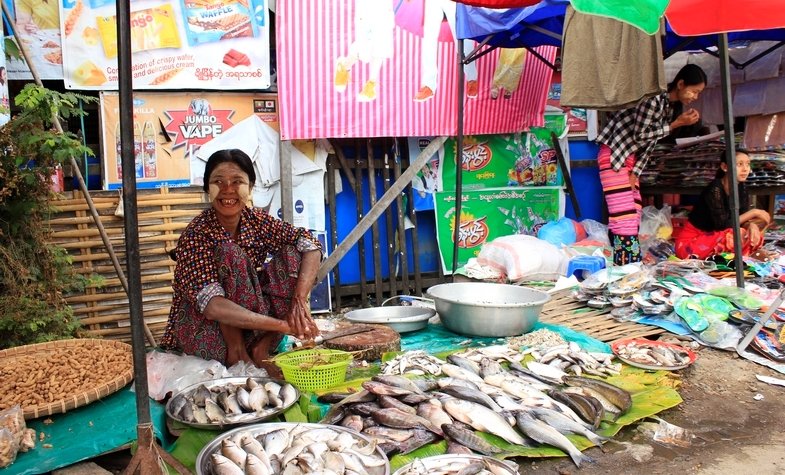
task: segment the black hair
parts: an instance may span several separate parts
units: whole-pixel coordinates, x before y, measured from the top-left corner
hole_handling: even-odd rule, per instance
[[[721,179],[726,175],[726,171],[720,166],[717,170],[715,177],[715,179]],[[743,154],[749,156],[749,152],[745,149],[735,149],[735,155]],[[725,158],[726,151],[724,151],[722,155],[722,159],[721,164],[724,163],[727,165]]]
[[[214,169],[221,163],[233,163],[239,166],[248,176],[250,183],[250,187],[253,188],[256,176],[252,162],[250,158],[246,153],[239,149],[225,149],[214,152],[209,158],[205,167],[203,182],[203,190],[208,193],[209,187],[209,179]]]
[[[694,86],[702,84],[707,84],[707,75],[697,64],[688,64],[681,68],[672,81],[668,84],[667,91],[670,92],[676,89],[679,81],[682,80],[685,86]]]

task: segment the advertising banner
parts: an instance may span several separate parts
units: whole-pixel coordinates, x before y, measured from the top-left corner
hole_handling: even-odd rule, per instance
[[[346,137],[390,137],[451,136],[457,134],[457,42],[454,35],[456,3],[450,0],[288,0],[277,3],[276,18],[277,35],[278,89],[282,104],[281,131],[283,139]],[[480,55],[477,60],[465,65],[464,125],[466,134],[492,134],[516,132],[540,125],[552,74],[551,69],[534,55],[495,49]],[[535,49],[548,61],[555,60],[556,48],[548,46]],[[470,54],[478,45],[472,41],[464,41],[464,55]]]
[[[504,135],[465,136],[463,142],[462,167],[463,171],[462,190],[490,188],[512,186],[556,186],[563,184],[563,177],[557,162],[556,152],[552,144],[551,131],[563,140],[561,147],[566,156],[568,148],[566,141],[566,123],[564,114],[547,114],[545,126],[533,128],[528,132]],[[455,191],[456,151],[457,144],[455,138],[449,138],[440,152],[439,178],[437,189],[445,191]]]
[[[6,22],[12,22],[20,41],[24,44],[39,78],[44,79],[63,80],[59,1],[51,0],[3,0],[13,18],[4,17]],[[13,36],[13,32],[8,28],[5,32],[6,36],[7,56],[7,68],[8,78],[14,80],[31,80],[33,77],[29,67],[21,54],[17,38]],[[4,28],[9,24],[5,23]]]
[[[269,14],[266,0],[172,0],[168,1],[135,0],[131,3],[130,22],[134,89],[268,89],[271,81],[270,68]],[[114,90],[118,88],[116,5],[115,0],[61,0],[60,19],[60,32],[62,39],[62,61],[65,86],[70,89]]]
[[[439,191],[439,165],[440,157],[437,152],[429,160],[412,181],[413,195],[413,204],[415,211],[434,210],[433,197],[433,193]],[[408,137],[408,146],[410,162],[414,161],[425,148],[431,143],[432,137]]]
[[[465,190],[462,195],[459,238],[458,267],[465,265],[469,259],[478,255],[483,244],[501,236],[516,234],[536,235],[540,227],[549,221],[558,219],[563,213],[564,206],[562,193],[560,187],[538,187],[512,188],[508,187],[479,190]],[[455,194],[451,192],[436,192],[435,203],[437,238],[444,274],[452,274],[454,233],[456,221]]]

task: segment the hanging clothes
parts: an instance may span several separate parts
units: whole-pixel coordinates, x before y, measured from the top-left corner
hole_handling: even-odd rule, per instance
[[[602,110],[617,110],[634,106],[642,99],[666,90],[667,85],[663,63],[662,48],[659,35],[648,35],[640,29],[613,19],[580,13],[568,6],[565,16],[563,31],[562,62],[562,88],[560,104],[564,106]]]

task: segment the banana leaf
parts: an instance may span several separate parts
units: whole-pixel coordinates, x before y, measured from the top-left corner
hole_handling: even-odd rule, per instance
[[[170,451],[171,455],[180,462],[193,473],[195,473],[195,465],[197,456],[203,447],[221,434],[221,432],[214,431],[189,427],[178,438],[174,443]],[[175,470],[167,465],[168,474],[178,474]]]

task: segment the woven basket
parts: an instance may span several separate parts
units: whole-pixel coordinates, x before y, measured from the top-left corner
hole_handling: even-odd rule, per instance
[[[63,413],[88,404],[116,392],[130,383],[133,379],[133,367],[116,375],[88,390],[57,401],[35,406],[22,406],[24,416],[27,420],[59,413]],[[34,356],[38,359],[45,360],[52,352],[65,352],[79,348],[115,347],[127,351],[130,356],[133,348],[126,343],[114,340],[84,339],[71,339],[21,346],[0,351],[0,366],[12,366],[15,359],[24,356]],[[90,362],[81,361],[84,364],[94,364],[98,360]]]

